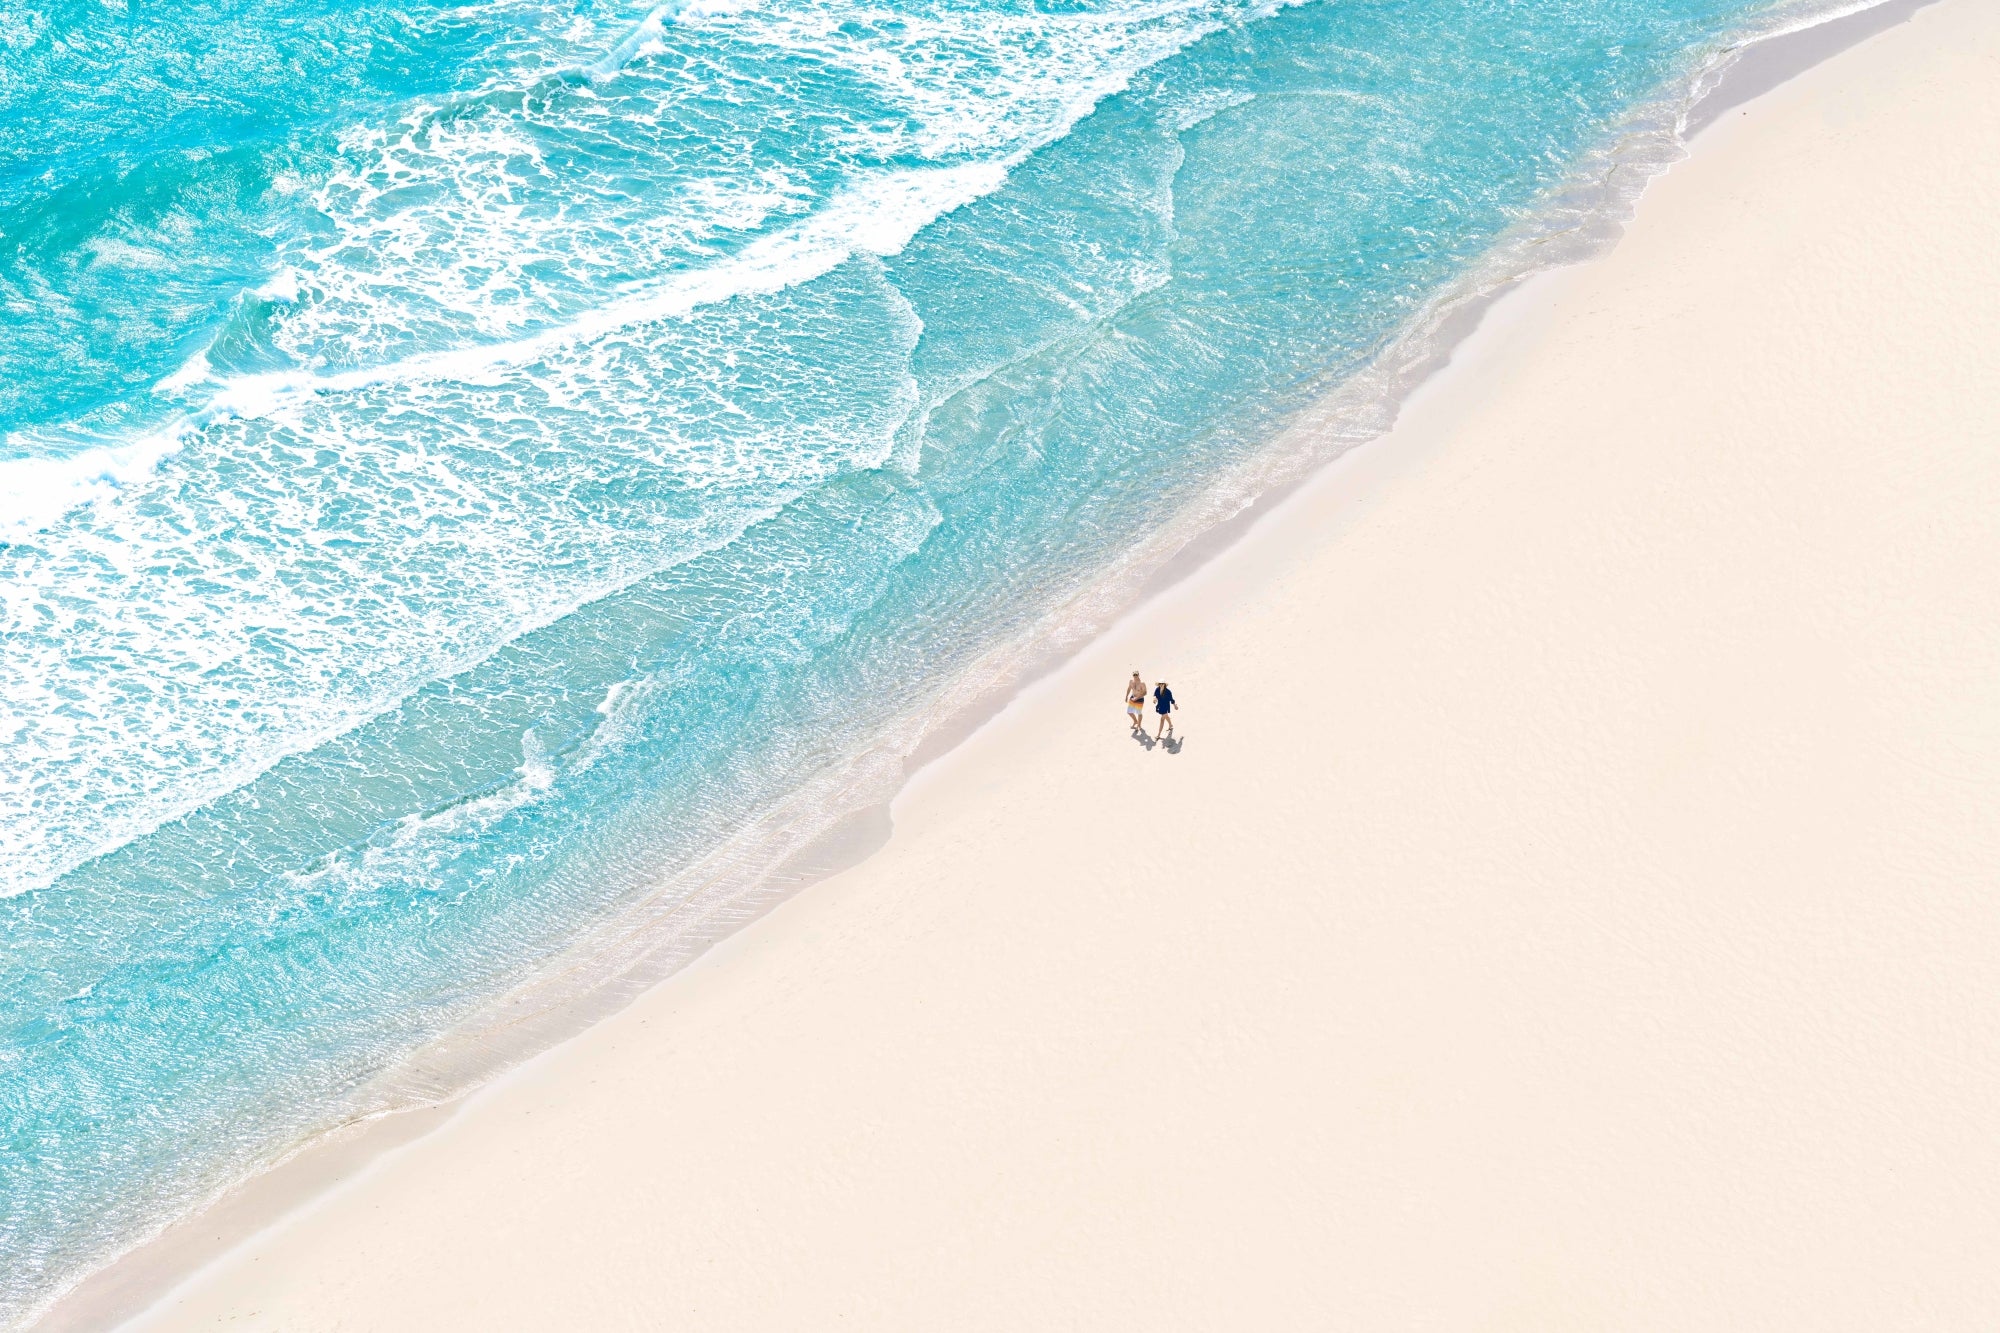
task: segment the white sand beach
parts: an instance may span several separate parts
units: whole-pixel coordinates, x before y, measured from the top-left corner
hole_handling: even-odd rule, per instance
[[[187,1280],[131,1327],[312,1330],[785,1329],[1969,1329],[2000,1325],[2000,9],[1943,0],[1722,117],[1650,191],[1608,257],[1535,280],[1503,300],[1386,438],[1355,452],[1263,515],[1241,541],[1136,611],[911,781],[884,851],[799,896],[621,1012],[465,1100],[439,1127],[375,1159]],[[1182,700],[1177,753],[1134,742],[1118,702],[1133,667]]]

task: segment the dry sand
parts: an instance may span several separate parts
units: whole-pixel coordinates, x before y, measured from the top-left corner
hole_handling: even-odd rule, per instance
[[[2000,1327],[2000,188],[2000,5],[1946,0],[1721,119],[1652,191],[1609,258],[1534,282],[1506,299],[1397,427],[1269,512],[1243,541],[1021,697],[903,793],[886,850],[792,902],[608,1021],[471,1098],[448,1122],[229,1254],[141,1321],[146,1329],[991,1329],[1078,1328],[1959,1329]],[[1141,748],[1122,727],[1119,696],[1130,668],[1170,679],[1185,704],[1180,752]]]

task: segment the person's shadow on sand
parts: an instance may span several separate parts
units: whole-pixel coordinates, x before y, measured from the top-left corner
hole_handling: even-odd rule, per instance
[[[1131,732],[1132,738],[1145,749],[1149,751],[1153,749],[1157,743],[1153,737],[1141,728],[1134,728]]]
[[[1183,741],[1179,736],[1168,736],[1158,743],[1170,754],[1177,755],[1181,752]]]

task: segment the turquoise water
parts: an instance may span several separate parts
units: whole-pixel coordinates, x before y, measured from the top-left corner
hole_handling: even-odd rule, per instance
[[[1208,0],[561,3],[393,4],[354,0],[32,0],[0,12],[0,850],[0,1322],[333,1118],[373,1107],[385,1074],[635,908],[671,904],[872,795],[917,726],[1120,559],[1252,470],[1285,416],[1365,367],[1509,237],[1561,237],[1615,158],[1604,155],[1731,36],[1776,19],[1749,0],[1329,0],[1286,7]]]

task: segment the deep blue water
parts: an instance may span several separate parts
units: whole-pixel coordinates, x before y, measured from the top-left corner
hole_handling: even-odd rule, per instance
[[[802,834],[864,784],[851,759],[961,689],[960,677],[1267,449],[1274,424],[1377,353],[1660,97],[1769,7],[1749,0],[1331,0],[1282,8],[1227,0],[843,0],[429,4],[420,0],[19,0],[0,9],[0,1142],[0,1324],[131,1239],[354,1106],[355,1091],[769,811]]]

